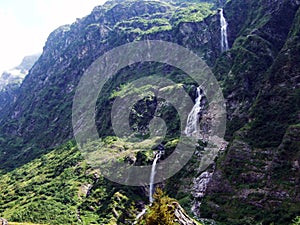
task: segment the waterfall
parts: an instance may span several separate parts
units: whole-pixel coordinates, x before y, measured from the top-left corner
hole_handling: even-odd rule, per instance
[[[199,135],[199,129],[198,127],[200,115],[201,109],[202,111],[201,101],[203,97],[203,95],[201,92],[201,88],[199,87],[197,87],[196,93],[197,97],[195,101],[195,104],[188,116],[187,122],[185,130],[185,134],[188,136],[195,136]]]
[[[228,42],[227,33],[227,29],[228,23],[227,23],[223,13],[223,9],[220,9],[220,17],[221,33],[221,52],[227,51],[229,49]]]
[[[150,206],[153,203],[154,199],[153,200],[154,188],[154,181],[156,170],[155,171],[157,162],[158,161],[163,153],[161,152],[163,151],[158,151],[158,152],[155,156],[155,158],[153,162],[150,177],[150,183],[149,194],[149,198]],[[134,223],[132,224],[136,224],[141,217],[146,213],[147,209],[148,208],[144,208],[137,216]]]
[[[204,94],[200,87],[201,86],[198,86],[196,92],[196,98],[195,103],[191,111],[188,116],[187,122],[185,130],[185,134],[188,136],[193,136],[199,139],[203,140],[203,137],[201,137],[199,122],[201,114],[204,113],[203,110],[203,102]],[[213,174],[213,172],[203,171],[200,176],[194,179],[193,181],[192,194],[194,198],[193,204],[191,209],[192,211],[195,215],[199,215],[200,213],[199,209],[201,204],[201,201],[205,194],[207,187],[207,186],[211,179]],[[202,129],[201,132],[203,131]]]
[[[150,205],[153,201],[154,187],[154,180],[156,171],[155,170],[157,162],[161,156],[161,152],[158,152],[155,156],[155,158],[153,162],[151,171],[150,180],[150,186],[149,195],[149,199]]]

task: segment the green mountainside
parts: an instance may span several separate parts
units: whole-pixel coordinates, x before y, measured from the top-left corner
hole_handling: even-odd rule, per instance
[[[192,217],[204,224],[290,224],[299,222],[300,210],[300,24],[300,2],[296,0],[240,0],[216,1],[210,0],[137,1],[109,1],[102,6],[95,7],[91,14],[71,24],[60,27],[49,35],[41,56],[31,69],[22,84],[17,90],[14,102],[7,107],[0,120],[0,216],[14,222],[27,222],[49,224],[199,224]],[[229,143],[205,172],[199,169],[204,142],[199,141],[195,153],[188,163],[174,176],[159,185],[166,193],[157,193],[153,206],[148,206],[149,186],[131,187],[111,182],[90,166],[80,152],[73,137],[72,118],[72,104],[77,85],[86,70],[98,57],[120,45],[141,40],[162,40],[176,43],[187,48],[205,60],[218,80],[226,100],[227,120],[225,140]],[[172,80],[177,85],[167,86],[170,93],[182,86],[193,100],[197,97],[196,92],[197,83],[183,71],[170,65],[153,62],[132,64],[122,69],[105,84],[97,100],[95,119],[100,140],[87,143],[86,147],[91,151],[116,154],[117,160],[135,165],[151,165],[155,156],[152,150],[157,150],[158,140],[151,138],[149,124],[154,115],[163,119],[167,127],[166,136],[161,142],[164,146],[165,154],[162,159],[167,158],[175,149],[180,137],[180,122],[177,111],[167,102],[152,95],[150,86],[133,89],[130,83],[137,79],[145,77],[160,77]],[[136,136],[142,139],[139,143],[116,137],[111,126],[111,112],[114,100],[130,91],[145,96],[134,105],[129,117],[130,126]],[[228,23],[228,34],[229,50],[221,53],[220,7],[224,8],[224,15]],[[137,215],[146,207],[148,212],[137,220]]]

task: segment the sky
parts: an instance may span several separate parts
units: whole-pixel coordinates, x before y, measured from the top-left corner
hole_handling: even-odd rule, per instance
[[[24,56],[35,54],[41,52],[49,34],[59,26],[73,23],[77,18],[81,18],[89,14],[95,6],[103,4],[106,0],[0,0],[0,70],[0,75],[5,70],[10,69],[20,64]]]

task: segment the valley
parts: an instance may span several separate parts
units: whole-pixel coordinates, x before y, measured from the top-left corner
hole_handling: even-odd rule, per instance
[[[0,90],[0,216],[8,220],[10,225],[28,224],[123,224],[154,225],[158,224],[201,225],[251,225],[255,224],[274,225],[299,225],[300,215],[300,2],[296,0],[178,0],[172,1],[112,0],[96,7],[85,17],[56,29],[49,36],[41,54],[19,83],[11,89],[7,86]],[[169,48],[160,47],[159,54],[151,55],[157,47],[166,42],[189,50],[190,57],[172,52]],[[93,80],[79,92],[80,86],[87,75]],[[82,93],[77,110],[73,109],[77,93]],[[195,58],[199,59],[202,69],[194,70]],[[90,101],[87,97],[94,94],[94,89],[98,90],[96,99]],[[113,76],[108,76],[109,72],[124,64]],[[92,118],[93,127],[89,126],[88,115]],[[131,48],[135,43],[145,48]],[[143,59],[139,63],[132,59]],[[122,46],[127,50],[121,53]]]

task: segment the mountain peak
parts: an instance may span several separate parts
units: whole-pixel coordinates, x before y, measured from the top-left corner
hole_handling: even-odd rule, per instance
[[[40,55],[41,54],[33,54],[35,55],[25,56],[20,64],[20,65],[17,66],[9,70],[3,72],[1,76],[0,77],[0,90],[4,89],[7,85],[16,84],[20,84],[28,73],[31,68],[38,59]]]

